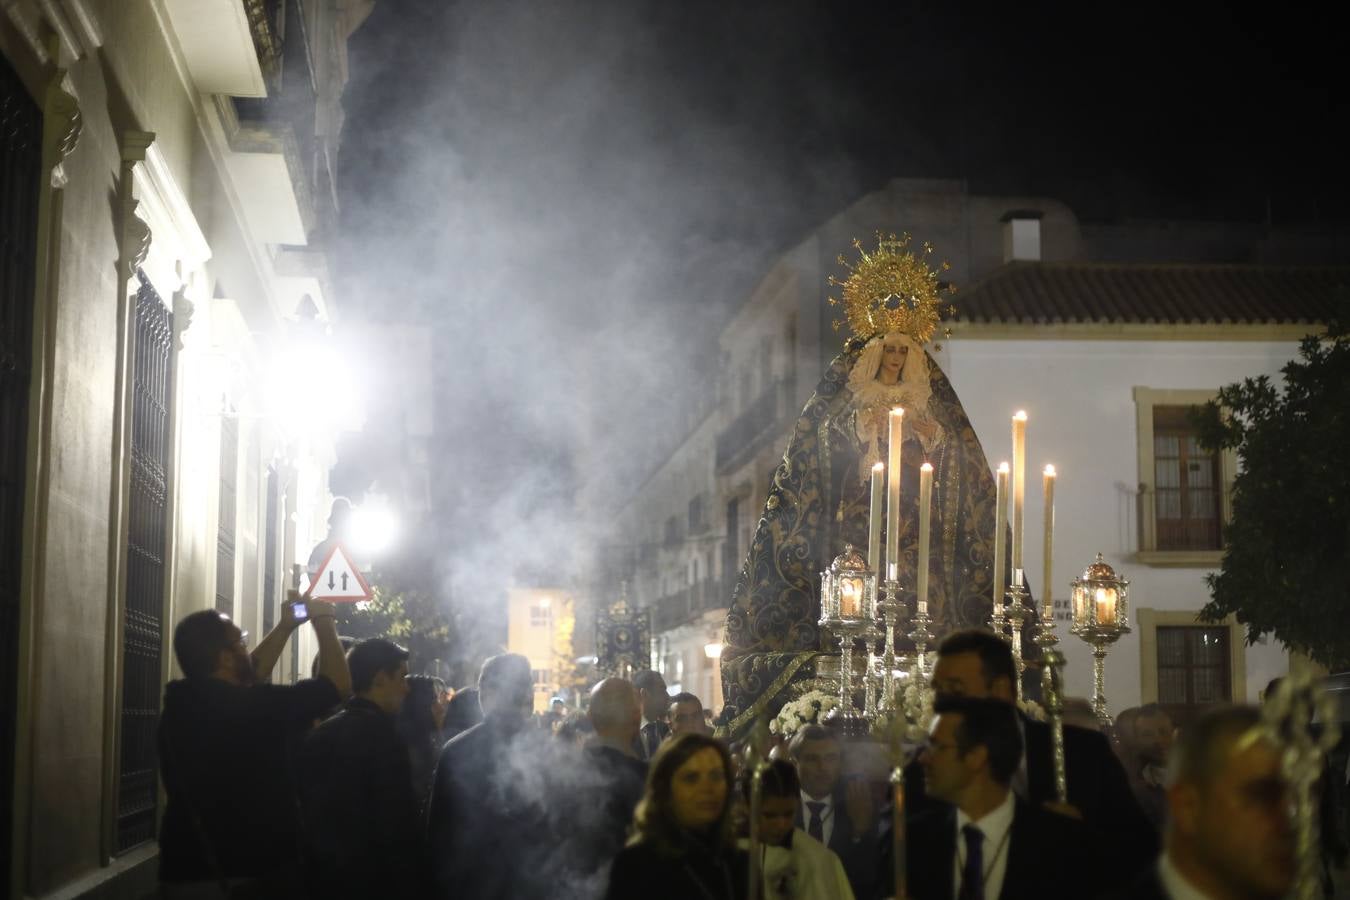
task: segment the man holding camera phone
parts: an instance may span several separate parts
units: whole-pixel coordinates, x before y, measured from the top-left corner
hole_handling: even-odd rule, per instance
[[[281,622],[249,653],[246,634],[225,615],[211,609],[192,613],[179,622],[174,633],[174,652],[184,676],[167,684],[159,728],[159,765],[168,798],[160,838],[160,878],[166,897],[225,896],[273,896],[284,890],[301,891],[298,817],[290,753],[296,735],[351,694],[351,680],[336,628],[334,606],[290,592],[281,610]],[[289,685],[265,684],[291,634],[302,624],[297,613],[304,611],[319,644],[318,677]]]

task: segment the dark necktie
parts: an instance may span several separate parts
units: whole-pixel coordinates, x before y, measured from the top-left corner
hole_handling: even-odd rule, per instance
[[[980,829],[972,824],[967,824],[962,830],[966,844],[966,859],[962,874],[961,888],[957,900],[984,900],[982,845],[984,836]]]
[[[810,815],[807,832],[813,838],[824,843],[823,830],[823,820],[821,814],[826,805],[824,802],[808,802],[806,805],[810,811]]]
[[[644,748],[646,757],[649,759],[654,756],[661,743],[659,731],[659,724],[656,722],[649,722],[644,729]]]

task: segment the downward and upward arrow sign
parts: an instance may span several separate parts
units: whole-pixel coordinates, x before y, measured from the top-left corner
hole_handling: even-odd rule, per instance
[[[335,599],[346,600],[370,598],[370,590],[360,572],[342,548],[338,546],[333,549],[315,579],[317,597],[323,597],[325,592]]]

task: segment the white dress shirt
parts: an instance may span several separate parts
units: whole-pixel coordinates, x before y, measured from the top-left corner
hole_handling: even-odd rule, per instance
[[[965,825],[972,824],[985,835],[981,847],[982,863],[985,871],[983,888],[985,900],[998,900],[1006,873],[1011,830],[1015,811],[1014,793],[1009,791],[1000,805],[978,820],[972,821],[966,813],[958,809],[956,824],[956,852],[954,863],[953,897],[959,896],[966,857],[966,842],[963,832]]]
[[[1158,875],[1165,894],[1172,900],[1209,900],[1208,896],[1191,884],[1176,868],[1165,852],[1158,862]]]
[[[801,794],[802,830],[807,831],[811,820],[811,809],[808,803],[817,803],[824,804],[820,811],[820,815],[822,822],[822,834],[820,842],[829,847],[835,823],[835,809],[834,798],[830,796],[819,798],[813,797],[803,790]]]

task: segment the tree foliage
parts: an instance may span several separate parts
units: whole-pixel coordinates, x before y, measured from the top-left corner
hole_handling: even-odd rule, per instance
[[[1343,326],[1332,326],[1324,336],[1308,336],[1300,343],[1300,355],[1283,368],[1283,390],[1265,375],[1222,388],[1217,398],[1197,411],[1201,443],[1211,449],[1236,449],[1241,466],[1233,486],[1231,522],[1226,533],[1226,550],[1220,571],[1207,577],[1212,596],[1201,615],[1212,622],[1233,614],[1246,627],[1248,643],[1269,632],[1289,647],[1335,670],[1350,664],[1350,474],[1350,335]]]
[[[437,597],[425,590],[403,585],[394,586],[382,581],[377,574],[372,578],[374,598],[365,604],[338,604],[339,632],[361,640],[379,636],[393,641],[411,651],[410,670],[414,673],[434,673],[434,659],[446,660],[450,657],[454,631],[450,611]]]
[[[576,623],[574,601],[569,600],[561,604],[559,615],[554,624],[553,653],[553,671],[559,686],[560,693],[566,694],[569,701],[575,702],[575,698],[584,694],[588,684],[585,672],[577,662],[575,656],[574,635]]]

